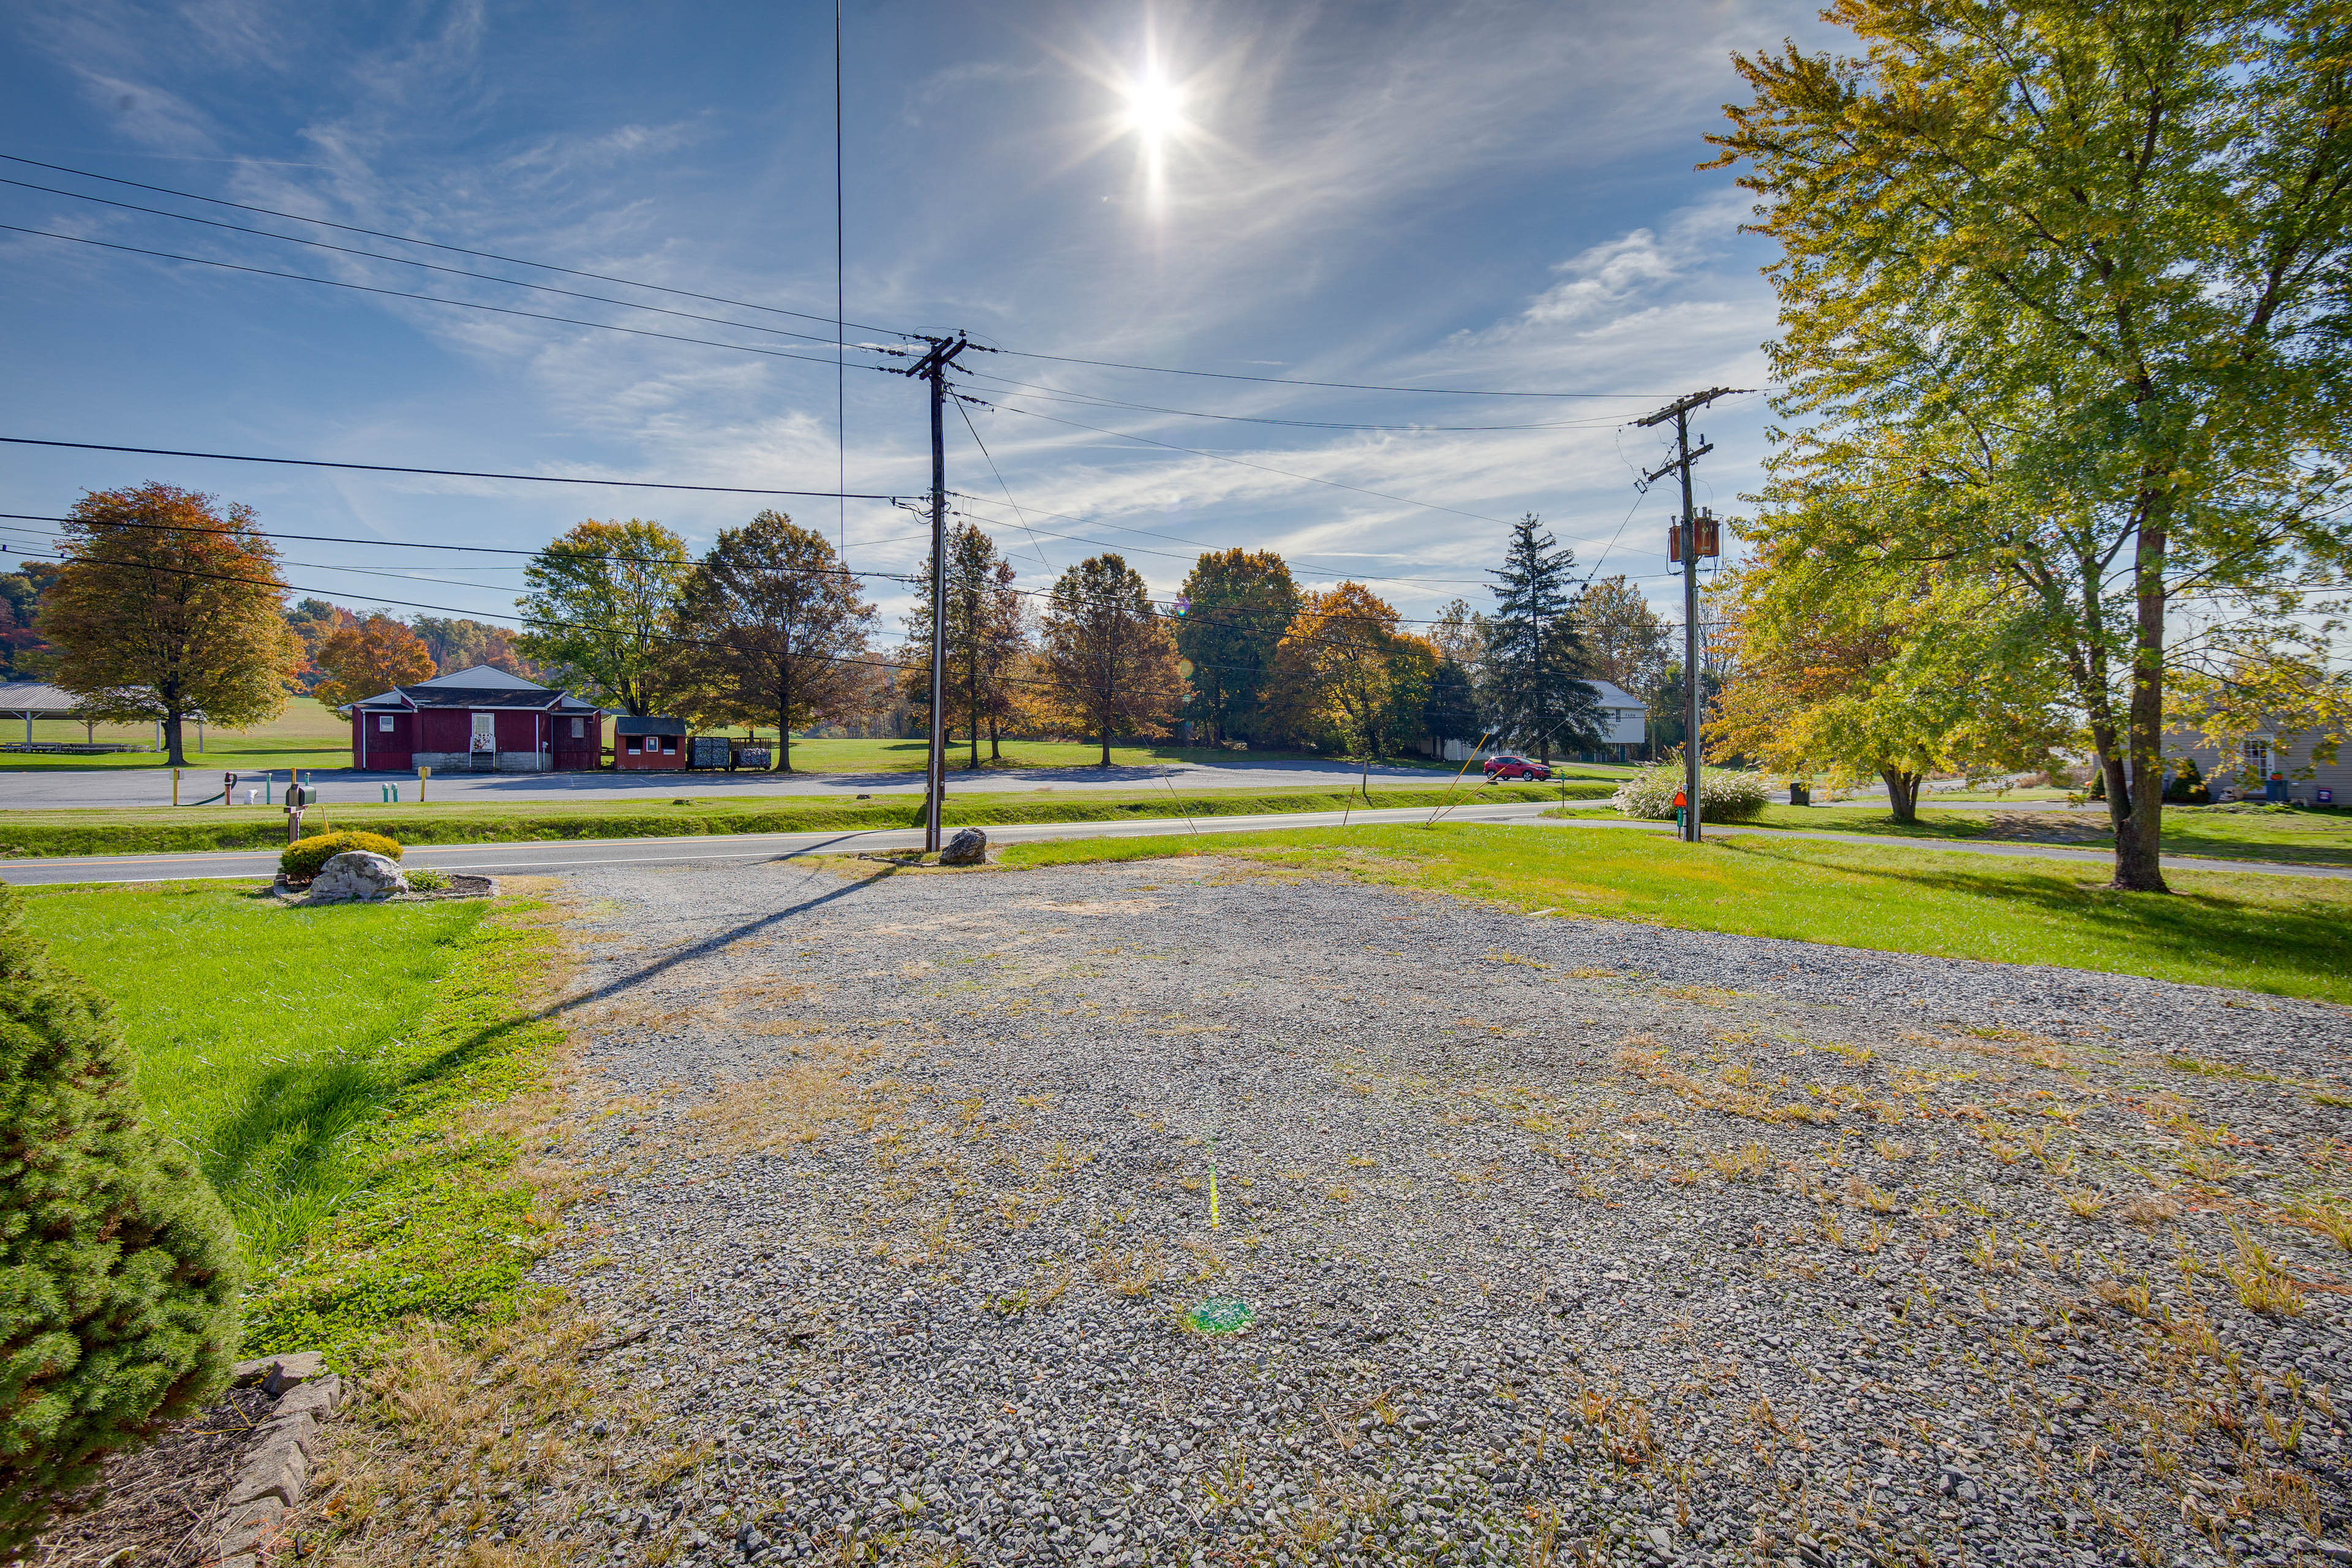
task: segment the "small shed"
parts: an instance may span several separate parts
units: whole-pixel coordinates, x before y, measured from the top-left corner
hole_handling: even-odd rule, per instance
[[[624,716],[614,720],[614,767],[623,770],[684,770],[692,763],[686,724],[675,717],[656,715],[644,717]]]

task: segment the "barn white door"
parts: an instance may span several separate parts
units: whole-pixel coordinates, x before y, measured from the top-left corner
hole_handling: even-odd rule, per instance
[[[471,751],[475,752],[496,752],[495,726],[495,713],[476,712],[471,715],[472,722]]]

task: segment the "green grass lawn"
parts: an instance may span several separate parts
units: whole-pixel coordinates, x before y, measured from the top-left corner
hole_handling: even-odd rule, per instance
[[[2166,806],[2161,847],[2167,856],[2273,861],[2284,864],[2352,866],[2352,812],[2257,808]],[[1863,834],[1928,840],[1986,839],[1988,823],[1999,819],[1987,812],[1922,807],[1916,824],[1901,824],[1884,809],[1801,807],[1773,805],[1756,821],[1738,826]],[[2102,816],[2070,814],[2102,831],[2080,847],[2094,849],[2113,844]],[[1619,814],[1609,808],[1569,808],[1559,815],[1573,818],[1615,819]]]
[[[915,826],[920,818],[919,798],[904,795],[869,801],[803,796],[689,796],[663,800],[479,802],[472,796],[446,804],[329,805],[306,815],[305,833],[361,828],[386,834],[404,844],[444,844],[811,831],[848,831]],[[943,819],[949,826],[1114,820],[1131,816],[1252,815],[1261,813],[1435,805],[1445,801],[1550,801],[1605,796],[1614,787],[1604,781],[1484,785],[1474,776],[1459,784],[1434,778],[1425,787],[1373,786],[1368,797],[1345,787],[1259,790],[1175,790],[1168,786],[1131,791],[950,793]],[[283,847],[284,813],[261,807],[194,807],[0,812],[0,857],[126,854]]]
[[[2172,869],[2173,896],[2113,892],[2105,867],[2012,861],[1920,849],[1748,837],[1692,846],[1613,831],[1445,824],[1438,826],[1290,830],[1204,839],[1161,837],[1013,845],[1003,852],[1006,864],[1026,866],[1200,855],[1241,855],[1307,868],[1326,868],[1381,883],[1488,899],[1523,910],[1992,962],[2051,964],[2352,1003],[2352,882]]]
[[[247,1310],[248,1353],[325,1347],[349,1365],[411,1315],[452,1321],[510,1311],[545,1223],[529,1184],[514,1176],[515,1139],[481,1124],[481,1108],[536,1084],[562,1030],[534,1012],[556,945],[530,900],[290,909],[217,883],[19,889],[28,931],[109,998],[138,1061],[138,1089],[152,1121],[192,1151],[230,1210],[255,1272]]]
[[[480,901],[288,910],[243,889],[200,883],[24,889],[28,926],[63,963],[110,997],[139,1060],[139,1088],[152,1117],[193,1152],[231,1210],[256,1261],[267,1261],[297,1243],[354,1189],[346,1141],[404,1081],[398,1047],[414,1035],[457,945],[488,907]]]

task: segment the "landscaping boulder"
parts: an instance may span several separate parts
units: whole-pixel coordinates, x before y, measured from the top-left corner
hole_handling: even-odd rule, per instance
[[[406,881],[398,864],[388,858],[370,852],[358,851],[337,854],[321,868],[313,879],[306,903],[313,905],[356,901],[381,901],[408,889]]]
[[[984,833],[973,826],[960,830],[940,850],[940,865],[977,865],[984,862],[987,842]]]

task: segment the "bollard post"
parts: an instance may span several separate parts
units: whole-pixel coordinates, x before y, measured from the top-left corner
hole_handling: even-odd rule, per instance
[[[419,803],[424,804],[426,799],[426,785],[431,771],[430,766],[420,766],[417,770],[419,788]]]

